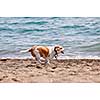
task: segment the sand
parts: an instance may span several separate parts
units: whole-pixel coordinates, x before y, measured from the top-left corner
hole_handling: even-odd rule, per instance
[[[45,65],[47,66],[37,64],[33,59],[0,59],[0,83],[99,83],[100,81],[100,60],[98,59],[74,59],[58,60],[60,61],[53,60],[50,65]]]

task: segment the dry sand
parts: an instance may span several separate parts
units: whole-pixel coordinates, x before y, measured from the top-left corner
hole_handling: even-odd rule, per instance
[[[55,60],[49,65],[43,66],[45,65],[37,65],[35,61],[32,59],[0,59],[0,82],[3,83],[36,83],[75,83],[79,82],[83,83],[88,83],[92,82],[99,83],[100,81],[100,60],[94,59],[73,59],[61,60],[57,61]]]

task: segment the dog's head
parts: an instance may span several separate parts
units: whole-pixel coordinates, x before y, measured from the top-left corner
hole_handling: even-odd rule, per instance
[[[62,53],[64,54],[64,48],[62,46],[58,45],[54,47],[54,50],[57,54]]]

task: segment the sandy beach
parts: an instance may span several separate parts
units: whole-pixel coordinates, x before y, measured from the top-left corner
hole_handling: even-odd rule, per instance
[[[38,65],[35,63],[37,62],[32,59],[0,59],[0,82],[3,83],[92,83],[99,83],[100,81],[100,60],[96,59],[70,59],[55,61],[57,60],[51,61],[53,62],[49,65],[43,66],[45,65]]]

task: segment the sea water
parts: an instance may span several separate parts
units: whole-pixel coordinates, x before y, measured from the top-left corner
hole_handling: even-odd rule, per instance
[[[11,58],[18,57],[18,58],[23,57],[29,58],[31,57],[30,53],[20,53],[21,50],[25,50],[33,46],[34,45],[44,45],[48,46],[61,45],[65,48],[64,53],[65,54],[60,54],[61,59],[62,58],[85,57],[100,57],[100,18],[98,17],[1,17],[0,20],[0,58],[11,57]]]

